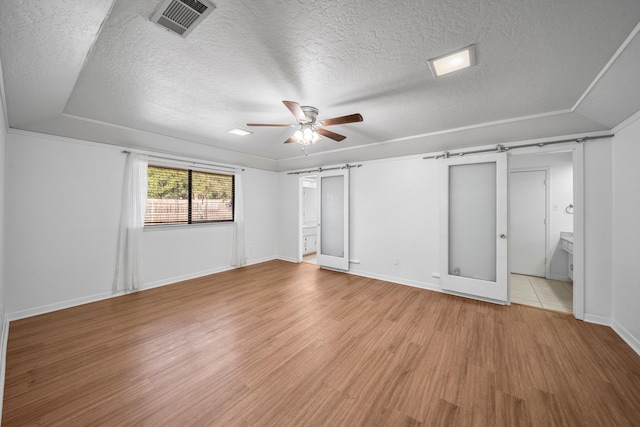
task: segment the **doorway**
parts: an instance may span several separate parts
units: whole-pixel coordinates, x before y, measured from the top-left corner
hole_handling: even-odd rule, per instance
[[[301,256],[303,262],[317,264],[318,225],[318,177],[314,175],[302,177],[300,181],[301,189],[301,228],[300,232],[301,240],[300,245],[302,253]]]
[[[573,236],[574,226],[572,207],[574,203],[574,155],[572,151],[559,151],[542,153],[512,154],[510,165],[510,244],[511,302],[567,313],[574,313],[574,295],[572,277],[572,255],[563,243],[568,236]]]
[[[497,175],[507,178],[511,168],[549,170],[547,183],[549,187],[550,201],[546,203],[547,212],[546,267],[545,277],[511,275],[510,261],[506,255],[503,268],[498,265],[497,271],[508,276],[506,300],[484,295],[476,289],[467,289],[455,283],[461,281],[462,268],[449,269],[449,209],[449,170],[452,162],[461,162],[450,157],[443,160],[443,171],[441,175],[441,221],[442,226],[440,255],[441,259],[441,287],[445,291],[464,296],[509,304],[513,302],[520,303],[522,296],[517,282],[525,283],[539,307],[545,308],[540,296],[546,299],[547,309],[568,312],[578,319],[584,319],[584,146],[580,143],[554,144],[554,146],[541,144],[520,149],[509,153],[509,167]],[[563,179],[558,179],[554,165],[551,161],[559,158],[564,162]],[[463,250],[472,247],[468,237],[462,240]],[[540,288],[549,287],[557,284],[565,289],[543,289],[538,291],[535,287]],[[504,233],[496,233],[501,239],[512,232],[506,229]],[[551,305],[559,303],[568,303],[562,309]],[[547,301],[555,297],[557,301]],[[563,190],[556,194],[557,189]],[[485,285],[491,283],[485,280]]]
[[[317,248],[317,262],[320,267],[345,272],[349,270],[349,188],[349,167],[343,168],[333,168],[319,172],[318,177],[318,211],[319,220],[317,229],[319,238]]]
[[[349,167],[338,167],[318,171],[315,175],[300,177],[299,208],[299,246],[298,261],[316,264],[323,268],[346,272],[349,268]]]
[[[451,293],[501,304],[509,304],[508,267],[508,244],[507,235],[508,219],[507,192],[508,158],[506,153],[494,153],[465,157],[445,158],[441,164],[440,178],[441,182],[441,213],[442,235],[440,243],[441,283],[442,289]]]

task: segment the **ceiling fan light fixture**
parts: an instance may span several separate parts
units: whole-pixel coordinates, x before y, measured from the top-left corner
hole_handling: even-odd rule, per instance
[[[302,130],[303,136],[303,140],[306,142],[310,142],[313,140],[313,136],[314,132],[311,127],[304,127],[303,132]]]
[[[292,137],[298,144],[306,146],[314,144],[320,141],[320,137],[311,124],[302,124],[300,129],[295,132]]]
[[[284,143],[286,144],[295,142],[305,147],[312,144],[315,144],[321,140],[321,135],[336,142],[344,140],[346,136],[331,131],[326,128],[327,126],[349,124],[363,121],[362,115],[358,113],[326,119],[316,123],[317,116],[319,111],[316,107],[308,106],[300,106],[298,102],[282,100],[285,107],[291,112],[298,122],[296,125],[279,124],[269,123],[247,123],[247,126],[278,127],[292,127],[297,129]]]
[[[447,74],[476,65],[475,45],[471,45],[450,53],[434,58],[428,60],[430,68],[434,77],[440,77]]]

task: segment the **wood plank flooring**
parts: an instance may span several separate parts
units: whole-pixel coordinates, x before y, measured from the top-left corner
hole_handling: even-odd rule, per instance
[[[130,425],[171,426],[204,425],[237,426],[372,425],[451,426],[535,426],[550,425],[637,426],[640,422],[640,358],[610,328],[577,321],[569,315],[519,305],[499,306],[361,277],[322,270],[313,265],[273,261],[10,323],[3,414],[3,425],[126,426]]]

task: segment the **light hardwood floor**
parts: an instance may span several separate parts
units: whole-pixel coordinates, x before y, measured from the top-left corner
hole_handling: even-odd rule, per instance
[[[640,419],[640,358],[609,328],[577,321],[569,315],[519,305],[501,306],[350,275],[322,270],[312,264],[274,261],[13,322],[10,326],[3,414],[4,426],[45,425],[85,426],[166,425],[239,425],[290,426],[313,425],[537,426],[550,425],[637,426]]]

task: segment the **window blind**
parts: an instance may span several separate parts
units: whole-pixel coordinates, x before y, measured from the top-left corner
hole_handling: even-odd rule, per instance
[[[170,168],[162,166],[148,165],[148,191],[144,225],[176,224],[186,224],[234,221],[234,176],[184,169]]]

